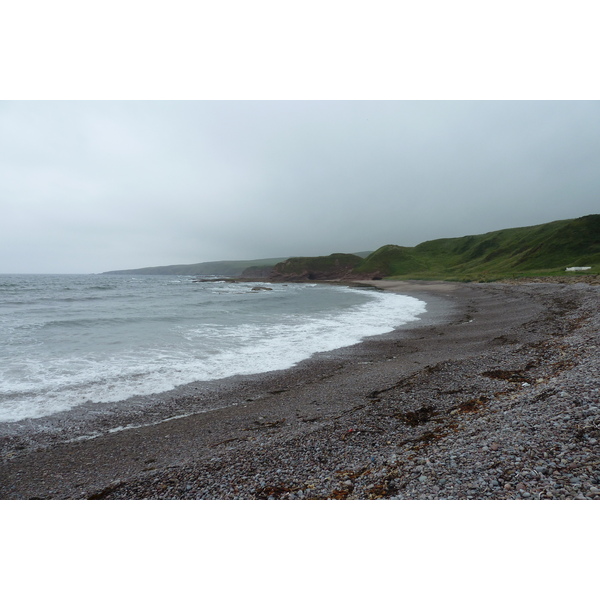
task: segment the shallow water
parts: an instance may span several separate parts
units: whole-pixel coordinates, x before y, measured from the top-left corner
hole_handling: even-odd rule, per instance
[[[113,402],[169,390],[183,384],[288,368],[313,354],[351,345],[369,336],[384,334],[403,324],[416,320],[425,310],[426,303],[411,297],[372,290],[313,284],[277,284],[214,282],[196,283],[191,277],[153,276],[61,275],[0,275],[0,423],[49,415],[91,402]],[[254,286],[268,287],[272,290],[253,291]]]

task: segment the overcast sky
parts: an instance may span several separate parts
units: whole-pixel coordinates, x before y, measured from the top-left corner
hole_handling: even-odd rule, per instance
[[[385,244],[412,246],[430,239],[461,236],[600,213],[600,102],[565,101],[482,102],[352,101],[198,101],[94,102],[4,101],[0,103],[0,273],[89,273],[109,270],[220,260],[321,254],[373,250]]]

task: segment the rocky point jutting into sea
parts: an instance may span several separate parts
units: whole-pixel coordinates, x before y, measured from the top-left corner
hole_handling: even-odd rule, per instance
[[[429,316],[423,323],[304,361],[292,369],[227,381],[211,390],[216,399],[236,398],[237,405],[133,429],[124,429],[88,440],[4,440],[3,462],[0,468],[0,498],[327,499],[600,499],[600,374],[598,356],[600,287],[596,277],[581,283],[528,283],[462,284],[434,282],[369,282],[374,285],[427,300]]]

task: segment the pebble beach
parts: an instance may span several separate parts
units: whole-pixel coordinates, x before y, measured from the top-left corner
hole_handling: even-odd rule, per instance
[[[427,301],[428,313],[422,322],[338,351],[317,355],[291,369],[225,381],[197,393],[193,385],[177,391],[164,406],[176,409],[175,418],[120,428],[107,422],[108,434],[89,438],[13,431],[3,436],[0,472],[0,499],[315,499],[356,500],[379,499],[504,499],[513,500],[600,499],[600,370],[599,365],[600,287],[594,277],[585,280],[488,283],[399,282],[383,281],[355,283],[380,287],[387,293],[403,293]],[[192,413],[194,393],[212,394],[215,408],[202,413]]]

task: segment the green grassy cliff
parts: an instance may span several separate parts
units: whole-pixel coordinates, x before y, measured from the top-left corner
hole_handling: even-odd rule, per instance
[[[600,266],[600,215],[590,215],[576,219],[558,221],[536,226],[501,230],[484,234],[428,241],[411,248],[391,245],[380,247],[353,270],[356,274],[381,277],[424,279],[487,280],[511,277],[539,275],[564,274],[566,266],[591,266],[592,270],[586,273],[598,274]]]
[[[465,281],[488,281],[506,278],[557,275],[577,276],[582,273],[565,273],[566,267],[589,266],[593,268],[583,274],[600,275],[600,215],[595,214],[575,219],[557,221],[535,226],[507,229],[476,235],[427,241],[413,247],[386,245],[371,253],[365,252],[314,257],[278,258],[237,261],[223,261],[115,271],[107,272],[111,274],[149,274],[241,276],[270,278],[276,280],[308,280],[379,278],[410,279],[435,279]]]

